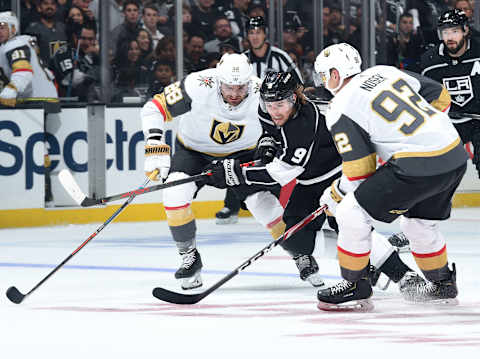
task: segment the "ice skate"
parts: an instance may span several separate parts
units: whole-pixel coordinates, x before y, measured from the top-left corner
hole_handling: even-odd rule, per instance
[[[179,269],[175,273],[175,278],[182,281],[181,287],[185,290],[197,288],[203,285],[200,273],[203,266],[199,252],[194,248],[184,252],[180,252],[182,259],[182,263]]]
[[[372,296],[372,288],[369,279],[365,278],[355,282],[344,280],[331,287],[318,290],[317,297],[319,301],[317,306],[320,310],[331,311],[359,311],[363,312],[370,311],[374,308],[373,304],[369,298]]]
[[[293,258],[299,271],[300,277],[303,281],[308,281],[312,286],[316,287],[320,287],[326,285],[320,275],[318,265],[314,257],[310,255],[299,255]]]
[[[424,303],[441,304],[454,305],[458,304],[458,300],[456,299],[458,292],[456,284],[456,267],[454,263],[452,265],[452,271],[450,271],[450,278],[442,281],[434,282],[427,281],[422,278],[415,272],[407,272],[403,278],[399,281],[399,289],[404,299],[410,302]]]
[[[398,253],[405,253],[410,252],[410,243],[408,239],[403,232],[399,232],[390,236],[388,239],[391,245],[397,249]]]
[[[234,224],[238,222],[238,211],[237,213],[233,213],[229,208],[225,207],[216,213],[216,224],[221,224],[219,225],[228,224]]]

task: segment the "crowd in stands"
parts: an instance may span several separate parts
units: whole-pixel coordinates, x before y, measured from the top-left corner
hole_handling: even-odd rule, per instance
[[[104,0],[110,3],[110,37],[107,43],[111,56],[111,71],[113,87],[113,102],[120,101],[127,96],[149,96],[160,91],[175,79],[176,50],[174,41],[175,13],[174,0]],[[99,0],[26,0],[21,2],[21,33],[37,36],[41,59],[55,74],[60,97],[76,96],[82,101],[93,101],[99,98],[100,66],[98,33],[99,27]],[[246,25],[251,17],[260,16],[267,19],[270,0],[183,0],[184,74],[215,66],[224,52],[243,52],[250,49]],[[386,64],[415,71],[422,53],[439,41],[436,32],[436,20],[444,10],[455,7],[464,10],[473,22],[473,0],[388,0],[386,8],[377,0],[376,18],[378,49],[386,47],[386,51],[378,51],[376,64]],[[275,44],[289,55],[300,71],[306,86],[312,85],[313,62],[315,57],[313,50],[313,1],[283,0],[284,15],[283,44]],[[350,10],[339,6],[344,2],[324,0],[323,5],[323,22],[324,46],[345,41],[360,49],[361,42],[361,0],[350,0]],[[1,1],[1,10],[8,10],[10,1]],[[472,36],[478,36],[478,32],[474,30]],[[382,40],[380,35],[387,33]]]

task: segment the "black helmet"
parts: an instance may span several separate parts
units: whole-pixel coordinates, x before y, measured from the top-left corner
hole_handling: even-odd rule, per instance
[[[257,17],[253,17],[249,18],[249,20],[246,25],[247,32],[252,29],[261,28],[263,28],[265,31],[266,26],[264,18],[260,16],[255,16]]]
[[[463,10],[456,9],[452,9],[445,12],[439,17],[438,21],[437,26],[439,30],[443,28],[461,26],[465,32],[465,25],[468,25],[468,18]]]
[[[298,84],[295,78],[290,72],[284,72],[268,71],[263,81],[260,89],[260,93],[261,97],[264,102],[271,102],[280,101],[284,99],[288,98],[294,93],[298,86]]]

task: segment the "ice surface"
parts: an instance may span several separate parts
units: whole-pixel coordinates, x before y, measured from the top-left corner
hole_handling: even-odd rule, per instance
[[[95,231],[99,224],[56,227],[0,230],[0,358],[119,358],[163,358],[162,354],[175,354],[164,358],[185,358],[196,352],[195,358],[295,358],[298,354],[333,355],[337,358],[351,357],[394,358],[475,358],[480,357],[480,233],[479,229],[480,209],[455,209],[451,220],[441,225],[446,238],[449,260],[457,263],[460,305],[453,307],[445,307],[407,304],[399,298],[397,286],[392,284],[386,292],[376,290],[374,296],[375,311],[368,313],[332,313],[319,311],[316,307],[316,290],[300,280],[294,262],[278,247],[196,305],[182,306],[160,302],[150,295],[155,285],[181,292],[173,274],[180,262],[165,222],[155,223],[112,223],[84,248],[64,267],[20,305],[10,303],[4,293],[12,284],[25,294]],[[218,226],[211,220],[198,221],[198,245],[204,264],[202,292],[273,239],[252,218],[241,218],[237,225]],[[340,278],[336,259],[317,257],[321,272],[329,283],[333,284]],[[387,234],[397,231],[399,226],[381,224],[376,228]],[[401,254],[407,263],[415,265],[410,254]]]

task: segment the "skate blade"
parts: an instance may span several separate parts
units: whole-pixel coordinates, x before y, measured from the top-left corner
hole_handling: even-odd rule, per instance
[[[182,278],[181,281],[182,281],[181,288],[184,290],[189,290],[201,287],[203,284],[200,274],[200,272],[196,272],[194,276],[186,278]]]
[[[350,302],[336,304],[319,301],[317,305],[318,309],[325,311],[344,312],[371,312],[374,308],[373,302],[369,299],[363,299],[361,300],[357,300]]]
[[[216,218],[216,224],[220,225],[233,224],[234,224],[238,222],[238,215],[233,215],[227,218]]]
[[[306,278],[306,279],[312,286],[316,288],[323,287],[325,286],[325,283],[319,274],[313,274]]]

